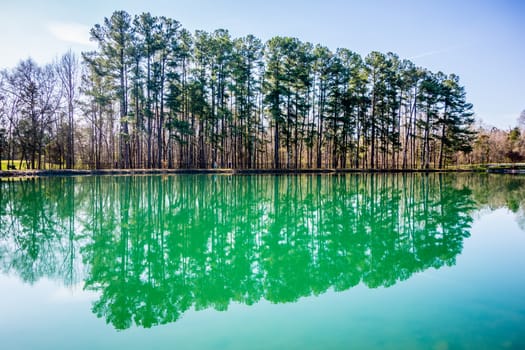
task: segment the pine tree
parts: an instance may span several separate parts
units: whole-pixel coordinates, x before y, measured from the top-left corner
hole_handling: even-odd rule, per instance
[[[93,66],[97,74],[111,77],[114,84],[119,105],[119,122],[120,126],[119,143],[119,166],[123,168],[128,168],[132,166],[131,161],[130,139],[128,113],[128,72],[131,61],[130,56],[133,39],[131,30],[132,26],[130,15],[124,11],[115,11],[110,18],[105,18],[103,25],[96,24],[91,30],[91,39],[97,42],[100,51],[84,54],[83,57],[87,63]]]

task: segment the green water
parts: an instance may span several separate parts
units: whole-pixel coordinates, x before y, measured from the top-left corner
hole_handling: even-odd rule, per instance
[[[524,349],[525,341],[525,177],[464,174],[241,176],[204,175],[69,177],[0,181],[0,349],[442,349]]]

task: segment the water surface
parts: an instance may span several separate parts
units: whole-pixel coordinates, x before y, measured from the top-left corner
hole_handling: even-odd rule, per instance
[[[466,174],[245,176],[195,175],[155,176],[109,176],[42,178],[0,182],[0,338],[6,349],[59,349],[82,348],[133,349],[202,348],[207,349],[411,348],[420,349],[525,348],[525,177]]]

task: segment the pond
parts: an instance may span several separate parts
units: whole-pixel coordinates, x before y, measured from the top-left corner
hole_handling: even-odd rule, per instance
[[[471,349],[525,349],[525,177],[481,174],[413,174],[238,175],[100,176],[40,178],[0,181],[0,340],[4,349],[349,349]]]

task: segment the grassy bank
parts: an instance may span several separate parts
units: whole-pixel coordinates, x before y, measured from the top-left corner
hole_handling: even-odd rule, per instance
[[[20,162],[20,160],[13,160],[15,161],[7,160],[1,160],[0,162],[1,166],[0,168],[2,171],[11,170],[28,170],[26,162]],[[47,169],[58,170],[60,167],[56,164],[48,163],[44,163],[44,168]],[[14,165],[14,169],[8,169],[9,165]]]
[[[31,170],[26,168],[25,162],[14,161],[16,169],[7,170],[8,160],[2,160],[2,171],[0,171],[0,177],[22,177],[45,176],[72,176],[95,175],[130,175],[163,174],[254,174],[312,174],[335,173],[382,173],[437,172],[486,172],[503,173],[515,169],[520,171],[525,169],[525,163],[515,164],[508,163],[492,164],[476,164],[448,167],[445,169],[344,169],[315,168],[313,169],[304,168],[300,169],[193,169],[101,169],[97,170],[73,169],[59,169],[56,165],[46,164],[47,169],[41,170]]]

